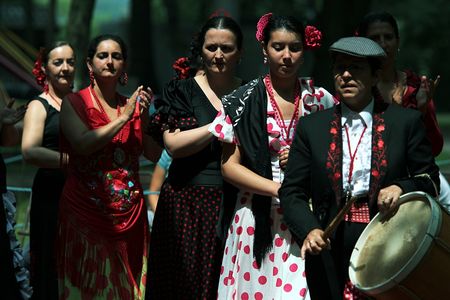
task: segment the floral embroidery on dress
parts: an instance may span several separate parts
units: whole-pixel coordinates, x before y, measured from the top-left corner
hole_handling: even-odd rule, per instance
[[[136,180],[136,174],[128,164],[130,163],[130,157],[127,152],[124,152],[124,161],[128,167],[119,166],[113,159],[113,155],[106,155],[102,154],[85,164],[77,164],[78,170],[89,178],[86,182],[88,189],[92,191],[97,191],[90,199],[96,206],[107,214],[111,209],[116,212],[127,211],[139,201],[141,193],[139,185]],[[90,173],[90,169],[95,170],[99,169],[104,171],[100,172]],[[113,165],[113,170],[108,167],[108,163]],[[110,199],[107,203],[102,199]]]
[[[108,195],[112,198],[111,202],[111,206],[115,209],[122,211],[126,210],[135,203],[139,196],[139,192],[136,188],[133,173],[134,172],[124,169],[117,171],[111,171],[106,173],[103,178],[104,186],[105,190],[110,194]]]

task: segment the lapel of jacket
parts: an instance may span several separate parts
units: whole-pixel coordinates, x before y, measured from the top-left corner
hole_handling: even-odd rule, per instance
[[[388,104],[384,103],[380,97],[375,97],[372,127],[372,142],[371,169],[369,195],[370,207],[376,202],[376,197],[382,180],[386,173],[388,163],[386,154],[388,145],[385,143],[389,129],[386,126],[384,116]]]
[[[334,193],[337,204],[340,206],[343,192],[342,191],[342,144],[341,121],[341,104],[335,106],[332,118],[331,118],[329,134],[330,134],[330,144],[328,150],[326,163],[326,167],[331,186]]]

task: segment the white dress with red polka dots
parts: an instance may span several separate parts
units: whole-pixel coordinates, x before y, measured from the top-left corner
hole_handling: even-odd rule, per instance
[[[218,290],[218,299],[296,299],[310,299],[305,274],[304,260],[300,256],[299,246],[294,241],[288,228],[282,221],[283,217],[278,198],[273,198],[271,212],[272,232],[274,237],[272,249],[264,259],[260,268],[258,270],[253,254],[253,248],[255,220],[251,209],[252,203],[252,194],[245,191],[240,191],[238,197],[233,220],[228,231],[222,264]],[[285,147],[289,147],[285,142],[280,128],[275,120],[272,106],[268,100],[267,128],[269,135],[269,146],[271,153],[272,172],[274,181],[281,182],[285,175],[279,166],[278,152]],[[219,129],[216,135],[222,140],[230,142],[237,142],[233,132],[231,123],[228,117],[222,112],[216,119],[210,127],[211,131]],[[293,137],[294,129],[292,129],[289,136]],[[287,127],[290,120],[285,122]]]

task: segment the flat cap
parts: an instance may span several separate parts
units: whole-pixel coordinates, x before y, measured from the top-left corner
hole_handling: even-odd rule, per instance
[[[351,56],[362,57],[384,57],[387,55],[382,48],[374,41],[368,38],[362,37],[346,37],[338,40],[331,45],[329,51],[332,52],[338,52],[346,54]]]

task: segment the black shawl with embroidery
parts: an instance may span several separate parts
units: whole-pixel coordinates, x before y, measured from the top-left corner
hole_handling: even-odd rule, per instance
[[[257,174],[266,178],[272,180],[272,173],[268,140],[268,135],[266,127],[267,119],[267,101],[266,90],[262,78],[258,78],[237,89],[234,93],[226,96],[222,99],[223,105],[226,113],[231,119],[242,150],[242,164]],[[271,248],[272,244],[272,237],[270,219],[271,197],[254,194],[252,204],[252,210],[255,220],[255,236],[253,248],[253,254],[259,266],[265,256]],[[232,212],[229,211],[223,215],[227,221],[231,219]]]

